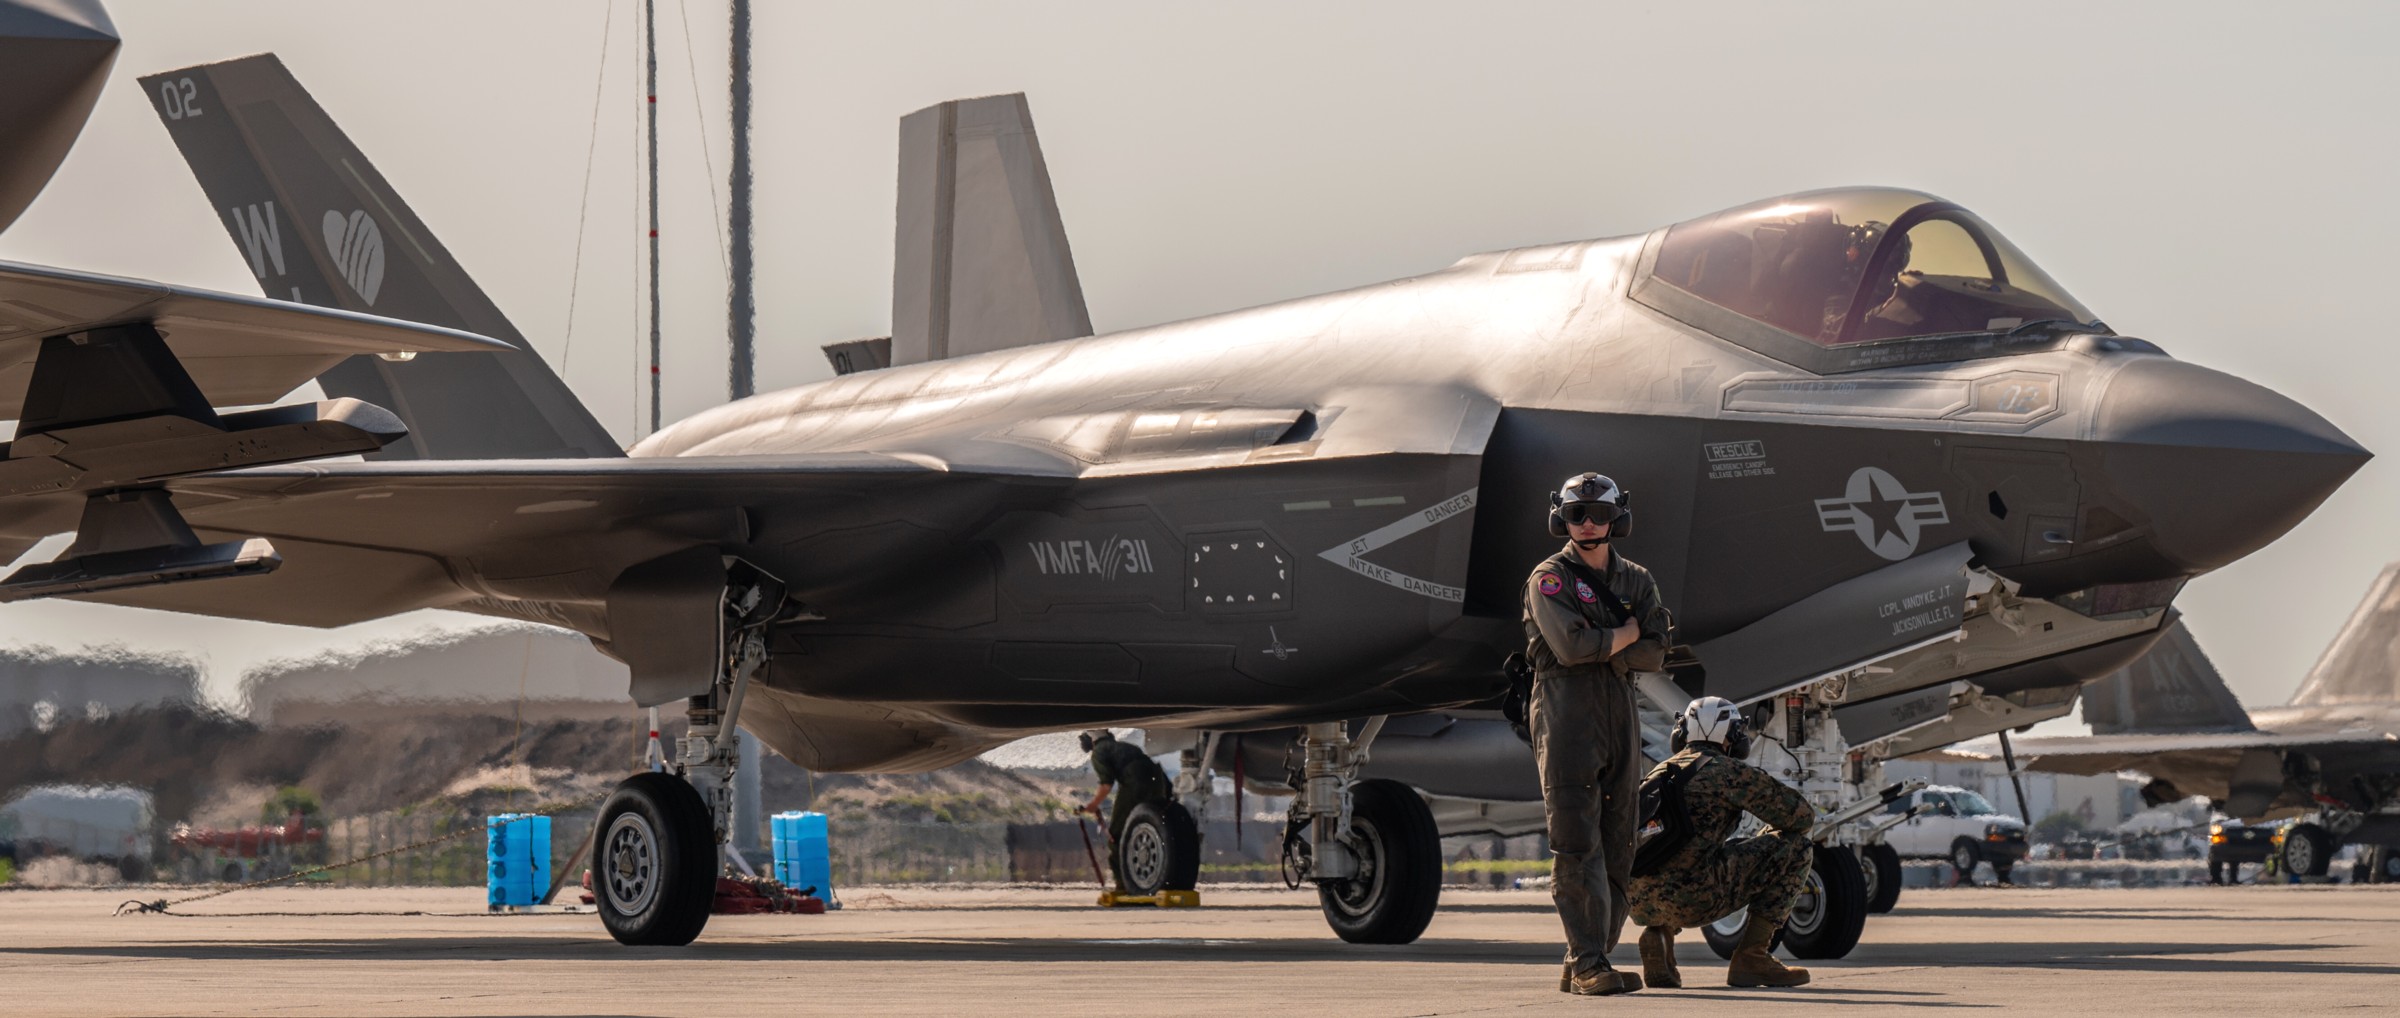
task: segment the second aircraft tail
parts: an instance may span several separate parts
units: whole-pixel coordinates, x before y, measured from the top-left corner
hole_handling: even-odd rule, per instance
[[[140,82],[267,296],[473,331],[516,347],[505,353],[427,353],[402,363],[355,356],[320,377],[327,395],[357,397],[395,412],[410,432],[369,459],[408,459],[611,457],[623,455],[618,445],[311,96],[272,53],[151,75]]]

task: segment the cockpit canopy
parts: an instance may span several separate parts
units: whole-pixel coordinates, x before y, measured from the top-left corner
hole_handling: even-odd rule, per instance
[[[1691,297],[1822,349],[1935,336],[1957,337],[2005,335],[2037,322],[2092,323],[2093,315],[1996,231],[1964,208],[1924,194],[1896,189],[1854,188],[1811,192],[1762,201],[1672,226],[1657,245],[1638,297],[1672,314]]]

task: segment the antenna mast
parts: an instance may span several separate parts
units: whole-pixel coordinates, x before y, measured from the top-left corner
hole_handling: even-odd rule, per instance
[[[660,223],[658,170],[659,166],[655,0],[645,0],[645,90],[647,97],[647,155],[650,352],[650,411],[649,432],[654,433],[661,429],[661,347],[662,337],[659,227]]]
[[[751,231],[750,129],[751,125],[751,0],[733,0],[731,16],[731,155],[729,219],[730,267],[728,321],[730,349],[729,392],[732,399],[739,400],[755,393],[753,344],[755,307]]]

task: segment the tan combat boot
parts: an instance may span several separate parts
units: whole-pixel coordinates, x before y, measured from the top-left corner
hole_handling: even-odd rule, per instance
[[[1616,971],[1605,964],[1586,972],[1570,975],[1562,981],[1562,990],[1571,994],[1597,996],[1621,994],[1644,989],[1643,977],[1633,973]]]
[[[1753,915],[1745,924],[1736,948],[1729,961],[1727,984],[1733,987],[1789,987],[1803,985],[1811,981],[1807,969],[1786,967],[1771,954],[1771,945],[1779,923],[1764,922]]]
[[[1646,986],[1660,988],[1680,988],[1682,984],[1674,953],[1674,938],[1680,930],[1672,926],[1649,926],[1644,930],[1637,943],[1643,966],[1643,976]]]

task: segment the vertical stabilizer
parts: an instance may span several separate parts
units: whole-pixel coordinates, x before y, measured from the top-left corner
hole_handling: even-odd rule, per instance
[[[2291,705],[2299,706],[2400,701],[2400,562],[2386,566],[2290,700]]]
[[[2254,731],[2251,720],[2181,620],[2176,620],[2152,649],[2128,666],[2083,688],[2083,717],[2095,734],[2172,732],[2176,733]]]
[[[270,297],[463,329],[507,342],[518,349],[509,353],[425,353],[403,363],[365,356],[351,358],[319,378],[328,395],[356,397],[393,411],[410,433],[368,459],[419,459],[621,456],[619,447],[326,113],[272,53],[147,76],[141,83],[242,256]]]
[[[908,115],[901,122],[891,364],[903,365],[1088,335],[1093,331],[1053,190],[1023,93],[946,102]]]

